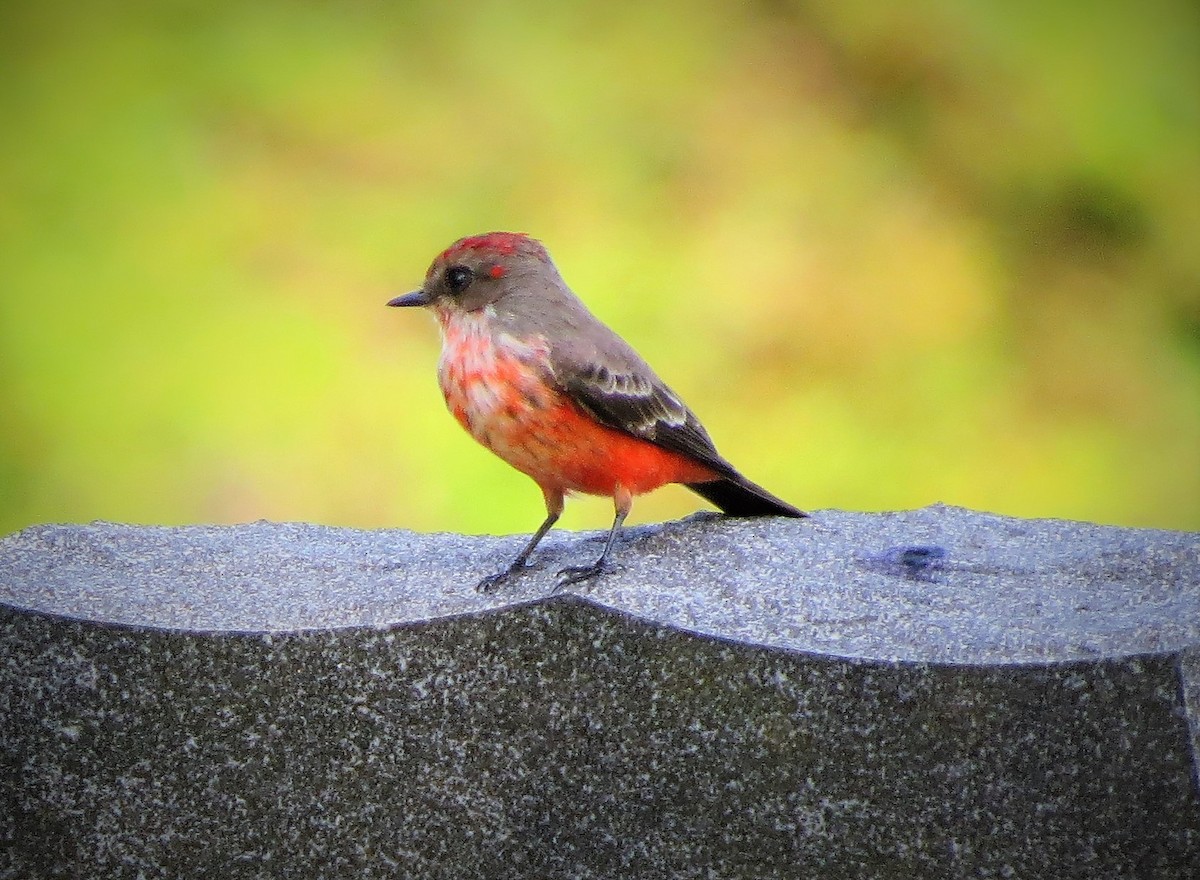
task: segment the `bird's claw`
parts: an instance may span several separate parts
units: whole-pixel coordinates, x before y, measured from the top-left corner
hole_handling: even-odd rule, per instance
[[[510,572],[506,570],[482,578],[475,587],[476,592],[487,595],[495,592],[506,583],[510,576]]]
[[[494,593],[507,583],[512,578],[521,574],[532,567],[524,563],[515,563],[508,568],[497,573],[482,578],[475,587],[476,592],[487,595]]]
[[[604,574],[611,573],[614,569],[606,562],[602,560],[590,565],[565,567],[557,573],[558,580],[552,592],[558,592],[569,586],[589,580]]]
[[[558,580],[552,591],[556,593],[569,586],[583,582],[614,571],[615,567],[602,557],[591,565],[566,567],[559,570],[557,574]],[[482,578],[475,587],[476,592],[487,595],[495,593],[512,579],[539,567],[523,561],[518,561],[502,571]]]

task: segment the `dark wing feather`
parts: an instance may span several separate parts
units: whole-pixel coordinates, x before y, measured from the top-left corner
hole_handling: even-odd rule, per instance
[[[739,516],[773,515],[803,517],[803,512],[748,480],[718,454],[711,439],[697,418],[661,380],[630,351],[625,358],[609,360],[622,362],[625,370],[550,356],[555,382],[575,403],[603,424],[653,443],[665,449],[688,456],[709,467],[721,477],[717,480],[687,486],[728,514]]]
[[[723,475],[736,476],[736,470],[718,454],[711,439],[699,421],[674,392],[654,376],[635,369],[620,372],[598,364],[573,364],[556,372],[557,381],[575,403],[603,424],[656,444],[665,449],[692,457]]]

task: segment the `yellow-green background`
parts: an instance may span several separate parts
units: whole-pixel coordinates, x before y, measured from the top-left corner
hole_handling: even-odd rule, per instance
[[[1200,14],[1194,2],[662,2],[143,2],[2,5],[0,27],[0,533],[41,521],[229,522],[262,518],[468,531],[529,531],[543,515],[537,488],[472,443],[445,412],[433,378],[438,336],[427,315],[383,308],[389,296],[417,286],[431,257],[459,235],[512,228],[542,237],[577,293],[638,348],[701,415],[723,452],[751,476],[801,506],[889,510],[941,501],[1006,513],[1200,529]],[[681,516],[701,502],[670,487],[634,507],[639,520]],[[569,506],[566,526],[607,526],[610,504],[592,499]]]

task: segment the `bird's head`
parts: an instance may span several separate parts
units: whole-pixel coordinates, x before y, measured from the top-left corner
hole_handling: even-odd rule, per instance
[[[522,233],[492,232],[459,239],[434,259],[420,289],[390,300],[387,305],[396,307],[431,306],[441,315],[475,311],[498,301],[514,291],[536,287],[539,279],[557,279],[557,273],[544,246],[538,241]]]

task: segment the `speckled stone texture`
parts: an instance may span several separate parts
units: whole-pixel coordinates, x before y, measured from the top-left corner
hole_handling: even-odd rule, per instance
[[[576,595],[550,595],[554,569],[595,557],[598,536],[554,534],[538,568],[495,597],[478,596],[471,586],[517,551],[519,540],[262,523],[233,527],[39,526],[0,542],[0,877],[859,878],[1194,878],[1200,876],[1200,796],[1195,757],[1200,716],[1200,535],[1019,520],[939,507],[895,514],[818,513],[810,520],[738,521],[707,517],[632,530],[619,549],[621,570]]]

